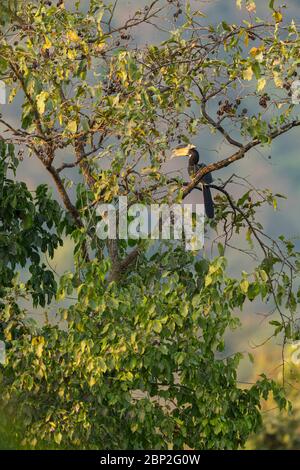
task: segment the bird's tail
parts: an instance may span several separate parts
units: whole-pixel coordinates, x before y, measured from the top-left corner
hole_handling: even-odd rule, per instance
[[[205,212],[208,218],[214,218],[214,205],[212,197],[210,188],[205,185],[203,185],[203,196],[204,200]]]

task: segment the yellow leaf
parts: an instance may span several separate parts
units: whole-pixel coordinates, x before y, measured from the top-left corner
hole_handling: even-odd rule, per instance
[[[261,279],[265,282],[267,282],[269,278],[268,279],[268,275],[265,270],[260,270],[259,272]]]
[[[273,13],[273,17],[274,17],[276,23],[278,23],[282,22],[283,18],[283,16],[280,12],[276,11]]]
[[[243,72],[243,79],[249,81],[251,81],[253,77],[253,71],[251,66],[250,66],[245,70]]]
[[[264,46],[257,47],[259,48],[253,47],[250,51],[250,55],[255,58],[258,62],[262,62],[264,58],[263,54],[264,48],[265,50]]]
[[[260,54],[260,53],[264,51],[264,46],[259,46],[261,47],[255,47],[251,48],[250,53],[253,57],[255,57]]]
[[[36,337],[32,339],[32,345],[35,346],[35,352],[38,358],[40,358],[42,355],[45,342],[45,341],[44,337]]]
[[[92,387],[96,384],[96,379],[93,377],[91,377],[88,382],[89,386]]]
[[[266,84],[266,79],[262,78],[258,80],[257,89],[258,92],[262,91],[265,88]]]
[[[132,373],[129,371],[128,373],[127,371],[126,378],[127,380],[132,381],[134,377]]]
[[[52,46],[52,44],[49,38],[47,37],[45,37],[45,42],[42,48],[44,51],[50,49]]]
[[[78,35],[76,31],[68,31],[67,33],[67,37],[69,40],[70,41],[74,42],[78,42],[80,41],[80,37]]]
[[[37,377],[41,379],[44,377],[44,370],[42,368],[38,368],[40,369],[36,372]]]
[[[203,310],[203,312],[204,316],[208,316],[211,310],[211,307],[209,306],[205,306]]]
[[[254,1],[252,0],[248,0],[247,5],[246,3],[246,8],[249,13],[253,13],[256,12],[256,5]]]
[[[49,96],[49,93],[45,91],[42,91],[37,97],[37,108],[40,115],[44,114],[45,110],[46,102]]]
[[[274,74],[274,82],[276,87],[278,88],[282,88],[283,86],[283,81],[281,76],[279,72],[274,71],[273,76]]]
[[[249,44],[249,36],[246,30],[245,32],[244,43],[247,48]]]
[[[131,425],[131,429],[132,433],[135,433],[138,429],[138,425],[139,424],[135,423]]]
[[[240,284],[240,285],[242,292],[246,294],[248,292],[249,286],[249,281],[246,279],[244,279]]]
[[[32,447],[36,447],[37,443],[37,439],[35,438],[33,438],[30,443]]]
[[[11,91],[10,96],[9,94],[8,102],[11,103],[14,99],[17,93],[17,88],[13,88]]]
[[[76,58],[77,54],[76,50],[72,49],[69,49],[67,54],[69,59],[72,60],[74,60]]]
[[[256,57],[257,62],[261,63],[262,61],[263,63],[264,57],[263,52],[260,52]]]
[[[54,435],[54,439],[57,444],[59,445],[61,443],[62,439],[62,434],[60,433],[55,433]]]
[[[7,341],[11,341],[12,340],[12,336],[11,331],[7,330],[4,330],[4,334]]]
[[[236,0],[236,5],[240,10],[242,7],[242,0]]]
[[[94,47],[97,52],[99,52],[103,51],[104,47],[105,49],[105,43],[103,42],[102,42],[95,44],[95,46]]]
[[[43,346],[44,348],[43,344],[39,344],[36,349],[36,353],[37,357],[41,358],[40,357],[42,356],[43,350]]]
[[[68,130],[72,133],[76,133],[77,131],[77,123],[74,119],[73,121],[70,121],[67,126],[67,130]]]

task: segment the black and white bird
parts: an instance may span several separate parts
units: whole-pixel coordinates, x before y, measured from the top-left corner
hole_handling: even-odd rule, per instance
[[[188,164],[188,172],[190,177],[193,178],[198,171],[202,168],[207,166],[203,163],[199,163],[199,154],[195,146],[191,144],[186,145],[182,145],[175,148],[172,153],[172,158],[177,157],[189,157]],[[214,205],[210,189],[208,185],[212,183],[212,178],[211,173],[207,173],[199,183],[202,186],[204,203],[206,216],[211,219],[214,218]]]

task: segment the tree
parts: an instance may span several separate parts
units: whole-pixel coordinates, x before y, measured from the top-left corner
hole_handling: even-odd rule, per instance
[[[263,427],[260,432],[250,437],[247,447],[251,449],[280,450],[299,450],[300,447],[299,434],[300,421],[299,414],[300,409],[299,404],[299,373],[298,364],[293,364],[291,361],[286,364],[285,376],[286,384],[286,396],[293,406],[286,413],[279,412],[273,400],[269,400],[266,407],[263,420]],[[298,355],[293,346],[288,348],[292,358],[295,353]],[[278,381],[282,382],[282,370],[278,375]]]
[[[237,175],[215,184],[217,212],[215,220],[210,222],[210,233],[223,226],[224,236],[218,243],[219,255],[210,260],[185,250],[183,243],[152,243],[148,240],[100,240],[94,231],[99,218],[95,209],[99,202],[116,203],[119,196],[127,196],[129,203],[179,202],[194,189],[205,174],[217,171],[246,157],[253,148],[270,145],[273,140],[299,126],[292,98],[292,82],[297,73],[299,50],[296,24],[283,25],[283,13],[270,2],[272,20],[256,20],[254,1],[245,2],[250,18],[240,24],[208,25],[202,21],[204,13],[178,1],[153,1],[122,23],[117,22],[118,3],[90,0],[87,11],[81,11],[79,1],[68,7],[63,2],[33,1],[17,6],[10,23],[3,28],[0,39],[0,75],[10,88],[10,102],[19,92],[23,100],[19,128],[1,116],[3,149],[9,149],[8,161],[13,161],[13,146],[21,152],[22,165],[28,162],[30,157],[38,159],[52,179],[64,211],[64,215],[49,198],[45,187],[38,188],[36,208],[23,186],[31,212],[29,223],[36,237],[41,236],[49,242],[41,246],[25,237],[19,243],[24,249],[7,269],[8,259],[1,272],[10,273],[2,293],[1,318],[5,323],[4,336],[7,346],[7,360],[1,372],[2,409],[15,423],[15,435],[21,445],[30,447],[105,448],[189,448],[232,449],[244,444],[248,437],[261,424],[260,403],[272,391],[280,408],[286,405],[282,389],[264,376],[249,389],[242,388],[237,380],[237,367],[242,355],[222,356],[225,330],[239,326],[234,310],[241,310],[248,300],[273,298],[281,321],[273,320],[275,334],[284,333],[284,342],[296,337],[291,328],[297,304],[297,292],[294,281],[299,265],[299,256],[291,242],[283,238],[272,241],[256,218],[256,210],[264,204],[276,205],[279,195],[273,195],[270,189],[258,190],[250,185],[235,201],[230,186],[237,181]],[[52,277],[50,288],[58,301],[73,299],[72,305],[59,309],[63,323],[39,326],[23,321],[30,314],[19,307],[20,295],[31,295],[35,305],[51,301],[48,279],[50,275],[34,252],[42,250],[52,254],[62,235],[62,230],[74,240],[74,272],[66,272],[56,283]],[[187,142],[204,128],[225,140],[228,155],[200,170],[191,182],[165,174],[162,167],[168,156],[168,151],[176,142]],[[257,265],[252,273],[243,272],[240,279],[231,278],[226,271],[225,248],[244,235],[251,255],[256,255]],[[135,28],[151,24],[163,29],[160,19],[169,15],[181,24],[161,43],[134,47]],[[11,274],[26,259],[33,261],[35,279],[48,278],[41,283],[29,281],[20,285]],[[72,195],[66,170],[80,171],[81,179]],[[5,211],[1,216],[1,231],[19,231]],[[61,150],[72,155],[72,161],[60,161]],[[11,182],[13,193],[19,194],[18,183]],[[53,220],[54,234],[44,227]],[[21,216],[21,227],[28,229]],[[4,172],[4,187],[9,182]],[[254,104],[248,112],[250,98]],[[18,200],[12,208],[19,210]]]

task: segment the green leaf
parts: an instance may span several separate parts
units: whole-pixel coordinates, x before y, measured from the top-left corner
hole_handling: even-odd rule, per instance
[[[152,326],[153,329],[156,333],[160,333],[162,329],[162,325],[161,322],[157,321],[159,320],[154,320]]]
[[[260,66],[258,62],[256,62],[252,65],[252,69],[254,73],[257,80],[259,80],[261,76],[261,70]]]
[[[60,445],[60,444],[62,440],[62,434],[59,432],[55,432],[54,435],[54,439],[57,444]]]
[[[230,32],[231,30],[230,26],[224,21],[222,21],[222,26],[224,30]]]

